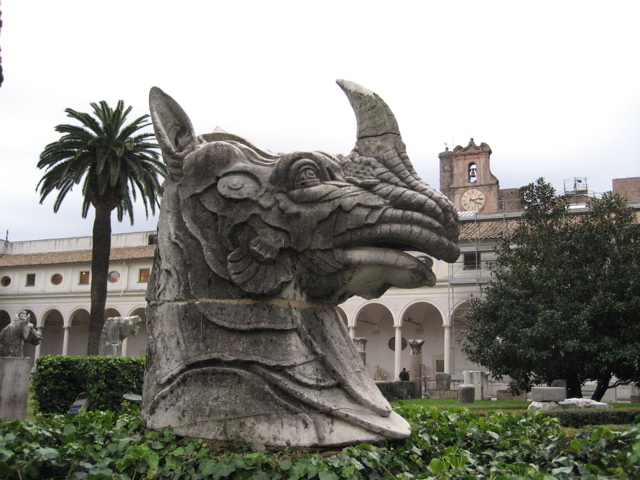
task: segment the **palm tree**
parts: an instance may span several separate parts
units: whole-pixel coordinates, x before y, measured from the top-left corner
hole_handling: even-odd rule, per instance
[[[55,127],[56,131],[63,134],[58,141],[48,144],[42,152],[37,167],[46,171],[38,184],[40,203],[54,190],[59,191],[53,208],[56,213],[66,195],[74,186],[82,181],[82,217],[86,219],[90,206],[95,207],[91,276],[91,309],[87,355],[98,355],[100,334],[105,320],[104,316],[107,294],[107,283],[111,242],[111,213],[115,208],[120,222],[126,212],[133,225],[133,204],[139,191],[148,218],[149,208],[153,214],[160,199],[162,190],[158,176],[166,176],[166,167],[159,158],[158,147],[151,139],[154,133],[139,133],[141,129],[149,126],[148,115],[144,115],[125,125],[131,107],[125,108],[121,99],[114,110],[104,101],[91,104],[93,115],[76,111],[69,108],[65,110],[68,116],[78,121],[81,125],[62,124]]]

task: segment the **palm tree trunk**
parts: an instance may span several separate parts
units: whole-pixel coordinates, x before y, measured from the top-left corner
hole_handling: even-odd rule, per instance
[[[96,206],[93,230],[93,242],[91,276],[91,306],[87,355],[98,355],[100,335],[105,321],[105,313],[107,294],[107,283],[111,243],[111,208],[102,206]]]

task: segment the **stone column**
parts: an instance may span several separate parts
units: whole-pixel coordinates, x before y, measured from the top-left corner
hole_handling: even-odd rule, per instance
[[[356,337],[358,338],[353,338],[354,343],[358,352],[363,363],[364,364],[366,365],[366,351],[367,339],[363,337]]]
[[[410,363],[409,367],[410,371],[410,379],[415,382],[416,386],[415,394],[417,398],[422,398],[423,394],[422,367],[423,360],[422,351],[422,347],[426,340],[418,339],[409,339],[409,345],[411,350],[410,357]]]
[[[394,326],[395,330],[395,335],[394,370],[394,381],[399,379],[399,374],[402,369],[401,361],[402,345],[402,326]]]
[[[123,357],[127,356],[128,352],[128,341],[129,337],[127,337],[122,341],[121,348],[121,356]]]
[[[63,336],[63,340],[62,355],[67,357],[68,353],[68,346],[69,342],[70,330],[71,326],[66,325],[68,326],[63,326],[63,331],[64,329]]]
[[[354,341],[355,339],[355,327],[353,326],[348,326],[348,331],[350,336]]]
[[[451,374],[451,325],[446,324],[443,325],[444,331],[444,372]]]
[[[38,358],[39,358],[41,349],[41,343],[35,347],[34,360],[34,365]],[[36,326],[37,331],[41,334],[43,333],[43,331],[44,327],[40,326]]]

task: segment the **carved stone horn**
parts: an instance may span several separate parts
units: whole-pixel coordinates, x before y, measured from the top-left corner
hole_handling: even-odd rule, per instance
[[[337,80],[338,84],[346,94],[355,112],[357,123],[357,136],[358,140],[368,137],[376,137],[388,134],[400,135],[399,129],[396,119],[389,107],[378,95],[364,87],[351,81],[343,80]]]
[[[409,189],[424,195],[433,201],[436,207],[431,211],[452,234],[457,236],[458,224],[454,206],[447,198],[440,194],[430,185],[422,181],[410,161],[406,152],[406,148],[401,138],[400,131],[395,117],[388,105],[377,94],[362,86],[353,82],[345,80],[337,80],[338,84],[344,92],[351,104],[357,120],[357,141],[351,154],[374,158],[383,164]]]
[[[152,87],[149,96],[149,102],[151,117],[157,140],[163,153],[164,159],[172,176],[176,178],[182,177],[183,158],[200,143],[190,120],[186,113],[174,99],[157,87]]]
[[[395,117],[388,105],[377,94],[366,88],[353,82],[345,80],[337,80],[338,85],[342,88],[351,104],[357,119],[357,140],[353,151],[360,155],[374,157],[382,163],[408,187],[425,194],[425,187],[430,188],[421,181],[407,155],[405,146],[401,138],[399,128]]]

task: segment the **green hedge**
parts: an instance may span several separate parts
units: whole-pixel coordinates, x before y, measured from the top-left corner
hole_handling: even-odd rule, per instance
[[[90,410],[118,410],[122,402],[122,396],[127,393],[141,394],[145,364],[145,358],[101,356],[100,357],[42,356],[36,362],[36,370],[32,378],[33,397],[38,411],[44,413],[66,413],[72,403],[81,392],[88,392],[91,401]]]
[[[622,425],[640,423],[640,409],[608,409],[598,408],[596,409],[565,409],[547,411],[546,415],[550,417],[558,418],[562,427],[573,428],[581,428],[588,425]]]

